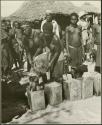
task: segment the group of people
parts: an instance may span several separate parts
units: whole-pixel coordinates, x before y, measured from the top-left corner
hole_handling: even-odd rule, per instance
[[[1,24],[1,57],[2,55],[1,63],[2,75],[5,76],[9,75],[12,70],[13,65],[15,65],[15,68],[23,68],[24,62],[24,56],[26,56],[27,62],[27,70],[30,71],[32,67],[34,62],[34,58],[45,51],[49,50],[51,54],[49,63],[48,70],[50,70],[51,77],[53,77],[53,72],[56,64],[61,53],[62,52],[64,52],[65,56],[69,59],[71,60],[70,64],[72,68],[76,68],[82,64],[83,63],[83,59],[85,59],[85,55],[87,55],[87,53],[91,54],[95,49],[96,51],[96,67],[101,67],[100,55],[101,39],[100,40],[101,32],[101,16],[98,16],[98,24],[93,24],[92,19],[91,17],[87,18],[87,20],[85,19],[86,15],[85,14],[79,17],[77,13],[72,13],[70,16],[70,25],[66,27],[66,28],[61,38],[60,35],[62,32],[59,26],[56,21],[52,18],[51,11],[47,11],[46,14],[46,18],[42,21],[41,26],[40,28],[36,28],[36,29],[32,28],[29,22],[28,22],[24,25],[20,23],[17,21],[13,22],[12,27],[11,26],[11,22],[8,20],[3,20]],[[61,46],[64,45],[64,48]]]

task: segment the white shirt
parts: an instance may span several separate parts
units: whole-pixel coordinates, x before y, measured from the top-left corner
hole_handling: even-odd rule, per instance
[[[53,33],[56,33],[54,34],[58,36],[58,38],[60,38],[59,33],[59,27],[56,21],[54,20],[52,20],[53,28]],[[41,30],[43,33],[43,26],[46,22],[46,20],[43,20],[41,24]]]
[[[82,30],[87,29],[88,25],[89,24],[85,21],[80,20],[78,21],[80,22],[76,23],[82,27]]]

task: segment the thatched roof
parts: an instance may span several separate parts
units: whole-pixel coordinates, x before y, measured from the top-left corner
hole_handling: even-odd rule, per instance
[[[46,9],[51,9],[51,6],[50,2],[39,1],[35,0],[36,1],[25,1],[23,5],[22,5],[20,9],[19,9],[10,16],[11,19],[12,16],[19,17],[21,19],[28,20],[26,19],[30,20],[42,18],[44,16]]]
[[[61,12],[67,14],[69,14],[73,12],[79,12],[79,8],[75,6],[70,2],[68,1],[55,1],[53,7],[53,11],[56,12]]]
[[[74,6],[71,2],[67,1],[59,1],[55,0],[57,1],[53,1],[47,0],[49,1],[39,0],[33,0],[29,1],[25,1],[21,7],[22,8],[20,8],[10,16],[8,17],[12,19],[14,18],[12,17],[17,17],[20,21],[20,19],[25,20],[32,20],[41,18],[45,16],[45,11],[49,9],[50,9],[55,13],[60,12],[70,14],[72,12],[79,12],[77,7]]]
[[[80,8],[81,11],[92,12],[96,13],[101,12],[100,8],[97,8],[95,7],[91,4],[86,2],[86,3],[83,4]]]

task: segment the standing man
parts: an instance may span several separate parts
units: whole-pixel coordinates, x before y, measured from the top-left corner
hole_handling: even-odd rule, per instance
[[[71,63],[71,67],[73,68],[77,68],[78,65],[79,67],[82,63],[83,46],[82,37],[82,32],[81,27],[77,25],[78,19],[78,15],[76,13],[72,13],[70,16],[71,21],[70,19],[70,24],[67,28],[66,26],[66,41],[68,56],[69,57],[72,59]]]
[[[61,45],[60,41],[59,36],[58,26],[57,23],[52,20],[51,12],[49,11],[47,11],[46,14],[46,20],[43,21],[41,25],[41,31],[44,32],[40,34],[41,41],[43,41],[43,48],[48,48],[50,51],[51,55],[49,65],[48,70],[50,70],[50,78],[54,77],[52,75],[56,64],[58,60],[59,56],[61,52]]]
[[[47,9],[46,14],[45,20],[42,21],[41,26],[41,31],[44,32],[43,29],[44,24],[48,22],[51,22],[53,26],[53,32],[56,36],[57,35],[58,38],[60,38],[59,31],[59,27],[56,21],[52,19],[51,12],[52,14],[51,10],[48,10]]]
[[[20,23],[16,21],[14,23],[15,39],[17,41],[18,45],[18,53],[17,51],[18,55],[18,58],[17,56],[19,64],[19,68],[22,68],[23,64],[23,49],[24,51],[23,46],[22,40],[23,36],[22,28],[21,30]]]

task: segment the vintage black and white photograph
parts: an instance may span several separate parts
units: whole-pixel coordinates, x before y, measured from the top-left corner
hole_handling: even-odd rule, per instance
[[[94,0],[86,1],[80,0],[78,1],[68,0],[12,0],[1,0],[1,36],[0,34],[1,42],[1,95],[1,123],[10,124],[101,124],[101,0]]]

